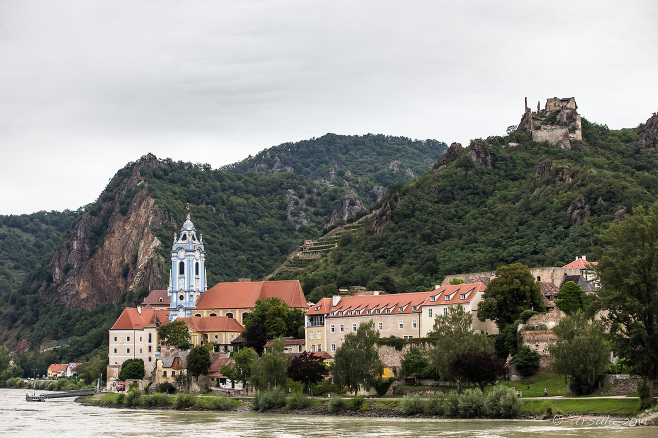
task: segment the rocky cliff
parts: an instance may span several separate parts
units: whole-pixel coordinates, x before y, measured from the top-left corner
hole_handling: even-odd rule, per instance
[[[154,251],[161,243],[152,233],[152,228],[163,226],[168,220],[162,210],[156,206],[154,199],[149,196],[146,183],[140,174],[140,169],[161,165],[154,156],[146,156],[136,163],[129,164],[112,179],[98,200],[76,224],[56,251],[48,267],[56,291],[55,298],[68,307],[82,307],[90,309],[100,304],[115,304],[123,291],[144,288],[148,290],[167,287],[161,277],[165,268],[165,260]]]

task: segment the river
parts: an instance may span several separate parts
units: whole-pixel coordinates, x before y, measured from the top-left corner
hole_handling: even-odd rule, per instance
[[[658,427],[622,427],[618,425],[593,426],[569,424],[568,420],[557,426],[550,421],[508,420],[457,420],[315,416],[257,414],[250,412],[190,412],[149,410],[115,409],[85,406],[75,403],[73,399],[50,399],[43,402],[25,402],[26,390],[0,389],[0,437],[72,437],[76,438],[91,437],[275,437],[420,437],[439,436],[462,437],[561,437],[567,435],[573,437],[604,438],[622,437],[627,438],[655,438],[658,434]]]

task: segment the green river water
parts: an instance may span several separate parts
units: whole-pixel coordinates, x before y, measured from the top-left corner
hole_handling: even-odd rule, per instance
[[[34,437],[38,438],[61,437],[313,437],[427,437],[438,436],[461,437],[580,437],[603,438],[622,437],[627,438],[658,437],[658,427],[623,427],[617,424],[599,425],[570,424],[568,420],[557,425],[550,421],[508,420],[459,420],[314,416],[260,414],[249,412],[189,412],[150,410],[116,409],[82,406],[69,399],[51,399],[44,402],[25,402],[26,390],[0,389],[0,437]]]

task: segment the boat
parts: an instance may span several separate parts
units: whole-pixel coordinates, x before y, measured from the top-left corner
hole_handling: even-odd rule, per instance
[[[26,394],[26,401],[31,402],[44,402],[45,400],[45,396],[43,395],[37,395],[35,391],[36,391],[36,369],[33,384],[33,393],[32,395],[28,394]]]

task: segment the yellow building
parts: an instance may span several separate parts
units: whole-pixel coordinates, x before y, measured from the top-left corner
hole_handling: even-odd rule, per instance
[[[216,316],[210,317],[196,316],[184,318],[177,318],[186,324],[190,332],[190,342],[195,346],[203,345],[208,343],[226,346],[230,345],[231,341],[238,337],[244,328],[236,319],[225,316]]]

